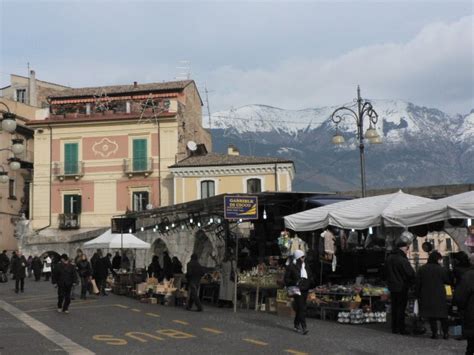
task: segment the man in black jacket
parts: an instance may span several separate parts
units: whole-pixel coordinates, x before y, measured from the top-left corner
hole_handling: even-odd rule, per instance
[[[109,274],[109,270],[115,277],[116,274],[112,267],[111,260],[110,262],[111,255],[109,252],[107,255],[99,259],[96,264],[94,271],[98,287],[102,296],[107,296],[106,289],[105,291],[107,278]]]
[[[27,263],[26,259],[19,250],[12,258],[11,268],[13,275],[15,279],[15,292],[18,293],[19,291],[24,292],[24,282],[26,275],[26,269]]]
[[[474,266],[470,266],[472,268],[465,272],[459,286],[455,289],[453,301],[463,313],[463,335],[467,340],[466,355],[474,355]],[[471,264],[474,260],[472,254],[471,256]]]
[[[414,282],[415,278],[415,273],[409,262],[406,254],[408,251],[408,246],[406,242],[400,241],[396,245],[396,249],[389,255],[386,261],[386,276],[391,299],[391,321],[392,333],[397,334],[408,334],[405,329],[405,313],[408,297],[408,291],[410,287]]]
[[[199,264],[197,255],[192,253],[191,257],[191,261],[187,265],[187,269],[186,276],[188,284],[188,293],[189,291],[188,301],[186,309],[191,310],[194,302],[195,303],[200,313],[203,309],[199,297],[199,291],[200,281],[203,275],[204,275],[204,271],[201,265]]]
[[[1,271],[6,274],[7,274],[9,265],[10,265],[10,261],[6,250],[3,250],[2,254],[0,254],[0,271]]]
[[[71,291],[73,284],[77,284],[77,274],[74,265],[70,261],[67,254],[63,254],[60,261],[53,271],[54,275],[53,279],[56,283],[58,287],[58,302],[57,307],[59,312],[69,313],[68,309],[70,304],[71,298]]]

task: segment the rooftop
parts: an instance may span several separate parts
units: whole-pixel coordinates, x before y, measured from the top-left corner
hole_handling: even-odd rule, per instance
[[[286,159],[271,157],[244,156],[240,155],[231,155],[215,153],[210,152],[205,155],[190,156],[169,167],[172,168],[193,167],[208,166],[238,165],[255,164],[264,164],[285,163],[289,163],[293,164],[293,161]]]
[[[67,89],[49,97],[52,98],[82,97],[86,96],[95,96],[105,94],[109,95],[125,93],[155,91],[171,91],[182,90],[187,86],[193,82],[193,80],[185,80],[183,81],[175,81],[156,83],[122,85],[106,86],[90,87]]]

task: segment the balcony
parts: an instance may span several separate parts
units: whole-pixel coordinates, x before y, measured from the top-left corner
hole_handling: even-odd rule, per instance
[[[62,181],[67,178],[73,178],[77,180],[83,176],[84,176],[84,162],[80,161],[81,162],[68,162],[64,163],[60,162],[53,162],[53,173],[55,177]]]
[[[145,158],[135,159],[124,159],[123,163],[124,173],[130,177],[131,179],[134,175],[138,175],[142,174],[146,177],[153,172],[153,158]]]
[[[66,230],[75,229],[79,229],[80,227],[80,214],[59,214],[58,219],[59,217],[59,229]]]

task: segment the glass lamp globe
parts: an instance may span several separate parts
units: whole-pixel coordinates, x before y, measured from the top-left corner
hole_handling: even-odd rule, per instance
[[[0,183],[7,183],[9,180],[8,173],[4,171],[0,171]]]
[[[10,115],[4,114],[3,116],[2,125],[2,129],[7,132],[12,133],[15,131],[17,124],[15,118]]]
[[[342,135],[336,134],[332,137],[332,143],[336,145],[341,144],[343,144],[345,141],[344,137]]]
[[[11,159],[10,162],[9,166],[12,171],[15,171],[20,169],[21,167],[20,161],[17,159]]]
[[[23,140],[21,139],[13,139],[12,142],[12,146],[11,148],[14,154],[18,155],[24,152],[25,147],[23,144]]]
[[[365,138],[370,139],[374,138],[378,136],[378,134],[376,130],[376,129],[371,126],[367,130],[365,134]]]

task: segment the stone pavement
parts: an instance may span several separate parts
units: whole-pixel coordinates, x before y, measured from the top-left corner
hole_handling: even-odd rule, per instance
[[[180,308],[140,303],[136,300],[122,296],[92,297],[86,300],[76,300],[71,303],[70,314],[57,313],[56,308],[56,289],[48,282],[36,282],[27,280],[24,294],[13,293],[13,281],[0,285],[0,354],[17,354],[25,351],[42,354],[55,353],[67,353],[84,354],[88,352],[100,354],[133,354],[137,353],[200,354],[358,354],[425,354],[431,352],[438,354],[463,354],[466,343],[454,340],[431,340],[428,335],[420,337],[392,335],[386,324],[368,326],[341,325],[332,321],[308,320],[309,333],[306,337],[291,330],[292,319],[254,311],[240,310],[235,314],[229,309],[223,309],[207,306],[203,313],[186,311]]]

